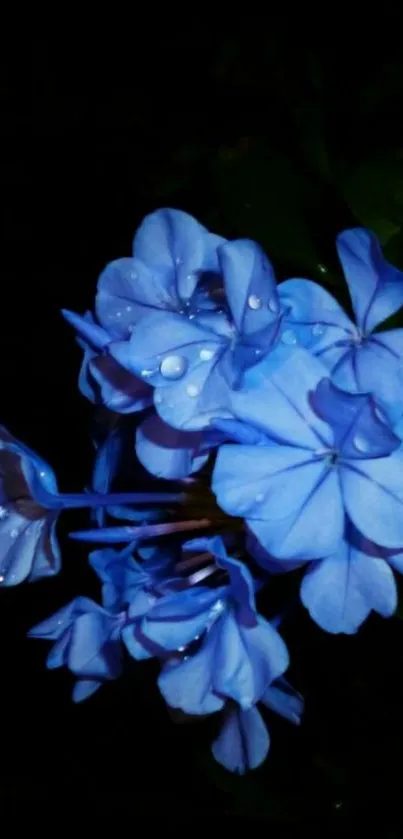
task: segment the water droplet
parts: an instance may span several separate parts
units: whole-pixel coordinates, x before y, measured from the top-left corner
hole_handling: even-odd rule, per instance
[[[315,323],[312,328],[312,332],[313,336],[318,337],[324,334],[325,330],[325,327],[320,323]]]
[[[197,397],[199,394],[199,387],[193,384],[189,384],[186,389],[186,393],[191,397]]]
[[[279,311],[279,303],[278,298],[274,296],[269,299],[268,303],[268,307],[271,312],[276,313]]]
[[[0,506],[0,520],[4,519],[7,516],[8,512],[3,506]]]
[[[116,317],[119,318],[122,316],[122,312],[121,311],[117,311],[116,313]]]
[[[5,579],[3,575],[0,575],[0,584],[4,582],[4,578]]]
[[[57,625],[61,625],[62,624],[62,620],[61,619],[57,621]]]
[[[39,474],[41,475],[39,476],[43,478],[46,477],[46,472],[44,471],[41,471]]]
[[[208,361],[212,359],[214,355],[214,350],[206,348],[204,348],[200,350],[199,354],[200,360],[204,361]]]
[[[133,271],[130,272],[130,279],[134,281],[137,280],[138,276],[137,272],[133,270]]]
[[[178,652],[182,652],[185,651],[186,647],[185,646],[181,646],[177,648]]]
[[[257,295],[253,294],[251,295],[250,295],[247,302],[248,302],[248,306],[253,310],[257,310],[261,308],[262,304],[262,300]]]
[[[132,324],[131,323],[128,327],[128,331],[130,334],[133,333],[134,329],[134,325]]]
[[[131,305],[127,305],[126,307],[126,311],[128,312],[132,311],[133,307]]]
[[[13,540],[14,539],[18,536],[19,530],[15,528],[10,531],[10,536]]]
[[[359,452],[363,453],[367,453],[370,449],[370,442],[366,438],[359,434],[356,434],[353,439],[353,445]]]
[[[196,317],[195,313],[191,313],[190,315],[189,313],[189,320],[191,320],[195,318]]]
[[[264,497],[264,493],[260,492],[255,496],[255,501],[259,503],[263,501]]]
[[[212,616],[216,616],[221,614],[225,609],[225,605],[223,601],[219,598],[212,608],[211,612]]]
[[[286,329],[282,334],[281,336],[281,340],[284,344],[288,345],[292,345],[297,344],[297,338],[294,332],[290,329]]]
[[[260,349],[258,348],[254,350],[256,356],[257,356],[261,355],[263,351]]]
[[[386,423],[387,423],[387,418],[384,412],[379,406],[375,405],[374,406],[374,412],[376,416],[381,422]]]
[[[171,355],[164,358],[160,365],[160,372],[163,377],[170,380],[176,380],[182,377],[186,371],[188,365],[185,357],[178,355]]]
[[[178,267],[179,266],[183,264],[183,261],[179,256],[175,258],[175,263]]]
[[[162,401],[162,394],[158,392],[157,391],[154,395],[154,403],[156,404],[160,404]]]
[[[320,263],[317,266],[318,271],[322,274],[326,274],[328,270],[326,266],[324,264]]]
[[[144,378],[150,377],[155,371],[151,369],[143,369],[140,375]]]

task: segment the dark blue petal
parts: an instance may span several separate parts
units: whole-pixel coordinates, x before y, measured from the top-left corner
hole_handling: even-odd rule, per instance
[[[403,386],[401,360],[396,347],[401,343],[401,336],[395,334],[403,332],[403,330],[394,330],[393,332],[375,333],[372,338],[363,343],[354,353],[354,370],[358,390],[371,393],[383,408],[390,422],[394,424],[403,414]]]
[[[165,650],[175,650],[185,647],[194,639],[200,636],[214,619],[216,603],[221,603],[221,598],[224,593],[223,589],[212,590],[208,589],[196,588],[177,593],[167,595],[159,600],[146,616],[141,625],[141,630],[144,635]]]
[[[148,471],[156,476],[173,480],[185,477],[201,468],[208,458],[209,453],[202,453],[203,435],[200,433],[184,432],[172,428],[165,423],[156,415],[149,415],[138,428],[136,434],[136,452],[139,460]]]
[[[386,548],[401,548],[403,544],[403,485],[402,481],[403,465],[403,450],[399,449],[387,457],[343,463],[340,469],[341,483],[345,506],[349,517],[357,528],[365,537]]]
[[[261,702],[268,708],[294,724],[300,724],[301,718],[304,708],[304,699],[282,676],[275,684],[270,686],[262,697]]]
[[[229,771],[242,775],[247,771],[257,768],[265,759],[268,753],[270,745],[270,739],[264,722],[257,708],[242,710],[235,708],[230,708],[225,714],[224,723],[217,738],[212,745],[212,752],[216,761]]]
[[[358,228],[345,231],[338,236],[336,241],[338,253],[349,289],[358,325],[366,334],[373,330],[376,326],[396,312],[403,304],[403,273],[387,262],[384,258],[378,241],[375,235],[367,230]]]
[[[339,388],[328,378],[324,378],[310,394],[311,404],[318,415],[333,428],[334,436],[334,446],[344,458],[360,459],[386,456],[396,450],[401,444],[399,437],[395,435],[385,420],[380,418],[377,409],[376,404],[370,393],[349,393]]]
[[[241,421],[230,418],[221,418],[217,417],[210,421],[210,425],[222,433],[223,437],[229,440],[243,444],[248,444],[252,445],[262,443],[267,443],[268,439],[265,434],[252,426],[248,425]]]
[[[280,313],[280,306],[273,267],[261,247],[251,240],[245,239],[226,243],[220,247],[218,253],[220,265],[224,278],[225,289],[230,309],[236,328],[241,335],[247,336],[265,329],[273,324],[278,320]]]
[[[85,679],[77,681],[73,689],[72,696],[72,700],[76,703],[83,701],[93,695],[99,688],[102,684],[102,682],[95,680],[83,680]]]
[[[358,550],[344,539],[338,551],[328,558],[312,564],[301,585],[301,599],[315,621],[327,632],[353,634],[373,610],[387,618],[395,611],[397,603],[396,587],[392,570],[384,559],[371,556]]]
[[[53,615],[38,624],[29,631],[28,636],[50,640],[58,640],[71,626],[76,617],[89,612],[97,612],[103,609],[87,597],[77,597],[64,607],[59,610]]]
[[[101,494],[109,492],[113,481],[118,471],[121,460],[124,440],[121,428],[117,427],[112,430],[108,435],[106,439],[97,450],[93,471],[92,482],[93,491]],[[106,509],[100,506],[93,511],[93,516],[101,528],[105,522]]]
[[[159,414],[165,422],[174,427],[190,431],[194,431],[207,428],[216,417],[227,418],[232,416],[232,410],[230,404],[231,392],[221,364],[225,354],[215,360],[202,361],[191,369],[184,379],[175,382],[168,388],[156,388],[154,395],[154,404]]]

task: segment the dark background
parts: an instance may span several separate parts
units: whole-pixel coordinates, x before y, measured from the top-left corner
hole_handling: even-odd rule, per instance
[[[89,439],[91,407],[76,389],[80,352],[59,313],[61,306],[80,312],[92,307],[97,276],[107,261],[130,253],[133,232],[145,214],[162,205],[184,209],[224,236],[251,236],[262,243],[275,263],[279,279],[302,274],[322,282],[348,306],[334,251],[334,235],[344,227],[360,224],[372,227],[379,235],[389,258],[403,269],[403,175],[401,18],[396,15],[353,20],[330,8],[328,21],[283,16],[219,22],[206,11],[192,22],[128,23],[102,35],[75,27],[13,44],[0,81],[2,154],[0,161],[0,184],[3,213],[1,320],[1,421],[54,466],[62,491],[79,490],[89,482],[92,451]],[[306,697],[306,716],[299,731],[271,717],[272,750],[265,767],[240,780],[215,767],[208,752],[216,721],[174,725],[156,691],[154,665],[129,666],[124,677],[79,707],[71,704],[69,674],[44,670],[45,644],[26,639],[26,630],[77,594],[98,594],[82,547],[68,543],[65,534],[86,521],[84,514],[69,514],[58,525],[64,551],[64,568],[57,580],[0,592],[0,632],[1,812],[24,815],[39,827],[49,820],[57,831],[71,817],[136,830],[169,828],[271,827],[296,836],[304,825],[317,835],[340,835],[350,824],[370,825],[387,837],[402,836],[403,632],[401,620],[372,617],[354,638],[331,637],[312,624],[301,606],[283,625],[292,658],[291,679]],[[289,585],[281,581],[273,582],[273,601],[282,606]]]

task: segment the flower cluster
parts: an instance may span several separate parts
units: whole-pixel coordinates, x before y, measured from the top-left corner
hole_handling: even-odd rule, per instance
[[[354,322],[326,290],[308,279],[290,279],[277,284],[272,264],[259,245],[249,240],[228,241],[210,232],[185,212],[164,208],[146,217],[135,234],[132,257],[112,261],[99,278],[93,314],[63,311],[85,353],[78,381],[81,392],[104,412],[98,432],[91,493],[60,495],[53,472],[39,457],[0,428],[0,585],[7,586],[55,574],[61,566],[55,530],[57,515],[66,508],[91,507],[94,526],[70,537],[102,545],[88,555],[90,564],[102,584],[101,606],[82,595],[31,630],[31,635],[53,641],[47,667],[67,666],[75,677],[74,701],[86,699],[106,681],[119,677],[125,655],[139,661],[155,656],[161,664],[158,686],[167,704],[195,718],[219,712],[222,723],[212,747],[213,756],[227,769],[241,773],[260,764],[270,749],[262,706],[299,724],[304,701],[284,677],[290,663],[287,648],[279,632],[280,617],[259,614],[260,592],[274,574],[302,569],[300,599],[320,628],[332,633],[355,633],[372,610],[387,618],[396,610],[397,594],[394,573],[403,571],[403,329],[384,330],[383,323],[403,305],[403,273],[385,261],[375,235],[364,229],[346,230],[337,237],[336,247],[350,293]],[[131,481],[128,492],[111,492],[124,470]],[[151,477],[138,487],[134,455]],[[169,491],[160,491],[162,478],[169,481]]]

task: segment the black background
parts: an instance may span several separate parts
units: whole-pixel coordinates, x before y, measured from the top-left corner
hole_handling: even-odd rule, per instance
[[[307,230],[327,274],[323,281],[345,300],[334,257],[333,236],[343,227],[372,218],[395,226],[393,253],[398,262],[403,250],[400,234],[403,140],[400,127],[403,84],[399,17],[348,21],[333,9],[327,21],[282,16],[219,22],[206,11],[192,22],[123,22],[113,33],[59,28],[55,36],[38,35],[12,46],[1,80],[3,150],[0,166],[4,237],[1,256],[1,421],[54,466],[62,491],[80,490],[89,481],[92,451],[89,439],[91,407],[76,389],[80,352],[59,313],[61,306],[80,312],[92,307],[97,276],[107,261],[130,253],[132,234],[145,214],[162,205],[186,210],[225,236],[251,235],[273,250],[280,280],[301,266],[318,280],[318,263],[299,230]],[[233,778],[213,765],[208,752],[216,721],[174,725],[157,693],[154,665],[128,666],[125,676],[79,707],[71,704],[69,674],[44,670],[45,644],[25,639],[28,628],[79,593],[97,596],[97,587],[86,565],[86,549],[68,543],[65,533],[86,521],[84,514],[68,514],[58,526],[64,552],[64,568],[57,580],[0,592],[0,810],[30,819],[39,827],[49,820],[57,831],[71,818],[133,830],[200,828],[213,832],[222,826],[271,827],[295,836],[304,825],[320,835],[339,835],[349,824],[371,825],[385,836],[401,836],[403,665],[403,629],[400,621],[371,618],[355,637],[330,637],[312,624],[301,607],[283,626],[292,657],[291,679],[306,697],[306,715],[299,731],[276,719],[269,719],[273,747],[266,765],[246,779]],[[293,176],[304,181],[301,206],[296,199]],[[283,582],[273,583],[273,598],[283,602]]]

